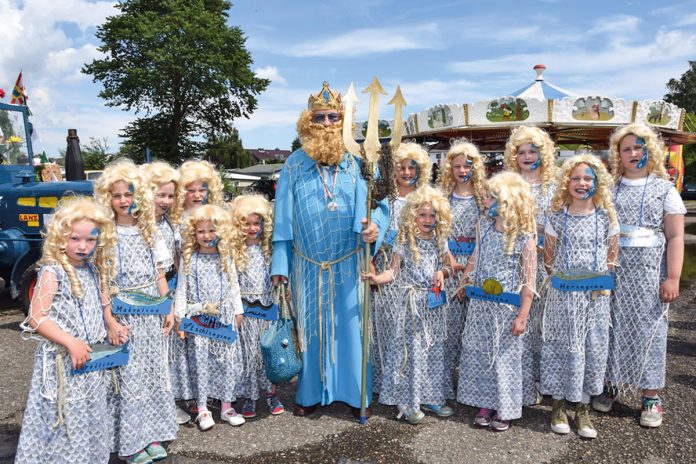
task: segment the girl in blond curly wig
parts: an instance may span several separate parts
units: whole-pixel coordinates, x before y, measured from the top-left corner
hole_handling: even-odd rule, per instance
[[[221,207],[213,205],[204,205],[195,209],[187,216],[183,231],[183,258],[176,293],[176,312],[179,323],[178,335],[189,339],[188,358],[191,374],[192,389],[196,394],[198,413],[196,420],[202,430],[207,430],[215,424],[207,405],[208,400],[214,398],[221,401],[221,419],[233,425],[242,425],[245,419],[232,408],[231,403],[235,401],[238,388],[237,380],[241,374],[240,355],[240,344],[236,342],[231,343],[196,334],[187,334],[181,330],[181,319],[186,318],[212,318],[215,323],[237,327],[241,324],[243,309],[237,272],[232,253],[233,230],[229,213]]]
[[[664,388],[669,303],[678,297],[684,250],[684,217],[686,210],[675,188],[667,178],[664,166],[664,146],[654,129],[640,124],[631,124],[616,129],[610,140],[610,163],[615,181],[614,201],[621,232],[619,245],[616,286],[612,303],[612,327],[607,376],[608,382],[622,390],[642,389],[643,400],[640,424],[646,427],[657,427],[662,424],[663,412],[658,390]],[[610,411],[617,390],[609,389],[593,401],[593,408],[603,412]]]
[[[174,402],[170,385],[166,341],[174,322],[174,307],[165,315],[146,315],[139,311],[128,311],[115,317],[109,305],[104,312],[110,340],[116,340],[121,333],[128,329],[129,343],[129,363],[115,370],[120,393],[112,392],[117,414],[118,432],[115,437],[115,447],[120,456],[136,456],[149,453],[162,454],[160,442],[175,439],[177,429]],[[115,269],[117,274],[112,281],[112,287],[117,287],[120,301],[136,292],[155,298],[165,296],[169,291],[163,269],[170,265],[172,258],[156,227],[152,190],[142,173],[131,161],[122,159],[107,166],[95,187],[97,200],[112,209],[117,233]]]
[[[479,407],[479,411],[474,421],[475,425],[501,431],[508,430],[511,420],[521,417],[522,407],[526,400],[522,380],[523,366],[523,339],[535,289],[536,269],[535,204],[529,184],[517,173],[501,172],[489,180],[489,196],[486,201],[486,216],[481,218],[477,227],[476,248],[467,265],[462,286],[470,285],[466,288],[469,304],[463,332],[457,400],[462,403]]]
[[[558,188],[555,194],[547,221],[544,248],[544,259],[548,274],[555,274],[545,296],[543,315],[543,338],[540,363],[541,393],[553,396],[553,410],[551,416],[551,428],[555,433],[567,434],[570,430],[566,413],[566,401],[577,402],[575,421],[579,435],[585,438],[595,438],[597,434],[589,415],[590,396],[601,394],[603,386],[609,343],[610,307],[610,286],[585,290],[580,287],[573,290],[567,289],[579,275],[590,276],[603,276],[615,267],[618,239],[618,227],[610,190],[612,180],[599,158],[590,154],[573,156],[565,162],[559,174]],[[554,282],[566,282],[565,289]]]
[[[424,417],[423,409],[442,417],[452,416],[453,412],[446,404],[446,399],[453,395],[453,381],[450,370],[446,368],[447,307],[444,297],[444,280],[452,274],[451,260],[447,248],[447,238],[451,224],[451,214],[448,201],[438,189],[425,185],[408,195],[401,213],[400,226],[390,267],[380,274],[362,274],[363,278],[375,285],[381,285],[393,281],[397,294],[391,305],[398,309],[389,327],[383,327],[382,379],[379,386],[379,403],[398,406],[398,418],[403,417],[412,424],[418,424]]]
[[[174,273],[178,264],[177,242],[180,242],[180,237],[177,231],[170,221],[169,217],[176,198],[176,192],[180,177],[179,172],[167,163],[163,161],[156,161],[142,166],[145,176],[148,180],[154,196],[156,223],[158,229],[173,259],[172,265],[165,270],[168,281],[173,281]]]
[[[220,176],[212,164],[204,160],[195,161],[191,160],[182,164],[179,168],[180,177],[176,193],[176,200],[172,208],[170,219],[174,224],[182,224],[185,212],[189,211],[198,206],[209,204],[214,205],[222,205],[223,201],[223,185]]]
[[[107,390],[111,377],[107,370],[98,370],[78,375],[68,375],[69,369],[81,369],[90,358],[91,345],[99,343],[107,336],[103,321],[103,306],[108,300],[110,267],[113,263],[114,229],[109,210],[89,198],[65,199],[55,211],[47,227],[38,277],[27,319],[21,324],[24,334],[39,341],[35,357],[34,368],[17,451],[18,462],[107,462],[109,458],[111,435],[104,418],[110,416],[107,404]],[[126,340],[125,335],[118,342],[122,345]]]
[[[506,144],[504,163],[506,170],[519,173],[531,186],[536,201],[537,211],[536,221],[537,225],[538,252],[537,261],[537,287],[540,287],[547,276],[543,261],[544,226],[553,195],[556,187],[555,180],[555,146],[548,133],[539,128],[530,126],[521,126],[513,130]],[[539,315],[543,304],[540,297],[536,297],[530,312],[527,337],[525,337],[524,372],[525,397],[534,397],[529,403],[538,404],[541,400],[541,395],[537,394],[539,381],[539,355],[541,347],[541,328]]]
[[[484,165],[482,158],[476,146],[469,142],[464,141],[454,144],[447,153],[443,166],[440,184],[444,192],[448,195],[452,212],[452,226],[448,242],[449,249],[454,259],[453,264],[455,273],[459,273],[464,269],[467,260],[473,251],[475,244],[475,235],[476,225],[483,209],[486,195],[486,183]],[[448,337],[447,348],[449,361],[446,366],[453,370],[458,364],[461,341],[461,334],[465,318],[466,304],[451,298],[449,302]],[[448,293],[454,295],[457,289],[458,279],[449,279],[447,286]]]
[[[268,329],[270,321],[257,315],[273,304],[272,292],[273,288],[270,273],[271,245],[273,223],[272,204],[261,195],[247,195],[236,197],[231,206],[234,227],[238,233],[234,251],[242,260],[238,266],[240,288],[247,317],[244,322],[244,329],[240,334],[240,341],[243,357],[243,372],[237,393],[245,398],[242,409],[243,418],[256,417],[256,401],[263,395],[270,414],[275,415],[284,413],[284,407],[277,397],[276,388],[266,376],[259,343],[261,335]]]

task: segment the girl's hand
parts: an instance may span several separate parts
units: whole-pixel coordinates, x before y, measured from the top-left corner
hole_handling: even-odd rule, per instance
[[[128,340],[129,327],[121,325],[115,318],[110,318],[112,319],[107,321],[107,327],[108,339],[110,344],[120,346],[127,342]]]
[[[662,284],[660,288],[660,298],[663,303],[668,303],[673,301],[677,299],[679,295],[679,278],[673,277],[668,277]]]
[[[466,286],[469,285],[469,278],[465,276],[459,281],[458,286],[459,290],[457,291],[456,296],[459,301],[463,301],[466,297]]]
[[[176,322],[176,331],[177,335],[181,340],[185,340],[187,337],[187,336],[186,332],[182,331],[181,328],[181,322],[182,321],[178,320]]]
[[[465,269],[465,265],[455,261],[453,265],[453,269],[455,273],[462,271]]]
[[[527,318],[523,318],[519,316],[513,320],[512,325],[512,335],[514,336],[518,336],[523,335],[526,329]]]
[[[174,313],[172,310],[166,317],[163,325],[162,332],[165,337],[169,335],[171,331],[174,327]]]
[[[235,320],[237,325],[238,330],[241,329],[243,319],[243,315],[241,314],[235,316]]]
[[[442,270],[438,270],[435,274],[434,279],[434,286],[436,286],[441,290],[445,289],[444,288],[444,283],[445,279],[444,277],[444,273]]]
[[[92,350],[87,343],[81,340],[77,339],[73,339],[66,348],[67,348],[71,358],[72,364],[73,369],[79,369],[83,367],[87,362],[90,358],[89,354]]]

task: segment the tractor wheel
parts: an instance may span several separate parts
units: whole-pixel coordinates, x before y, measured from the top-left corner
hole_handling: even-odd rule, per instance
[[[29,309],[31,301],[37,281],[37,270],[33,264],[25,270],[19,282],[19,287],[21,307],[25,315],[29,315]]]

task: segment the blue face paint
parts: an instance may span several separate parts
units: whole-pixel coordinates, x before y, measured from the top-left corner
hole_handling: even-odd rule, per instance
[[[494,200],[491,204],[488,209],[488,214],[487,212],[488,217],[494,218],[498,216],[498,201],[499,200],[495,199]]]
[[[96,251],[97,247],[95,243],[94,248],[86,255],[83,257],[83,261],[87,261],[88,260],[93,256]],[[98,238],[100,232],[98,228],[94,227],[90,232],[90,236],[92,237],[96,237]]]
[[[430,225],[431,230],[435,230],[439,222],[438,217],[437,211],[434,211],[435,215],[435,219],[433,224]]]
[[[207,181],[202,183],[202,189],[203,187],[206,191],[205,195],[202,201],[202,205],[206,205],[208,203],[209,193]]]
[[[260,227],[259,231],[256,234],[256,238],[261,238],[263,234],[264,228],[264,220],[265,219],[261,218],[260,223]]]
[[[217,237],[216,238],[209,242],[207,244],[208,247],[216,247],[218,244],[221,238]]]
[[[531,144],[531,149],[535,150],[537,153],[537,159],[530,167],[531,170],[535,170],[539,168],[541,163],[541,155],[539,152],[539,147],[533,144]]]
[[[640,169],[644,168],[647,164],[648,160],[648,151],[647,146],[645,140],[641,137],[636,137],[636,143],[643,146],[642,150],[643,154],[641,158],[638,162],[636,166],[636,167]]]
[[[410,185],[414,185],[418,181],[420,174],[420,169],[417,164],[418,163],[414,160],[410,160],[410,165],[415,168],[416,172],[414,177],[407,183]]]
[[[589,189],[583,197],[583,199],[588,199],[592,197],[596,191],[596,175],[593,169],[589,167],[587,167],[585,173],[585,174],[589,176],[593,179],[591,188]]]
[[[128,210],[128,214],[131,215],[137,210],[137,205],[135,201],[133,201]]]

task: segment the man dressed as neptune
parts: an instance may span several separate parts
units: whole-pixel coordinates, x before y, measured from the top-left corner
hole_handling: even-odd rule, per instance
[[[302,416],[313,413],[318,406],[340,401],[350,405],[354,415],[358,417],[361,398],[361,365],[362,353],[359,263],[360,249],[366,243],[375,243],[378,249],[388,222],[388,205],[382,201],[372,213],[372,221],[368,226],[366,218],[367,185],[360,175],[360,159],[346,152],[342,137],[343,107],[340,94],[329,89],[325,81],[322,88],[316,95],[310,95],[307,110],[301,113],[297,126],[302,147],[291,154],[281,171],[276,194],[271,273],[275,284],[289,278],[303,363],[297,385],[295,414]],[[368,392],[372,391],[370,366],[368,372]]]

